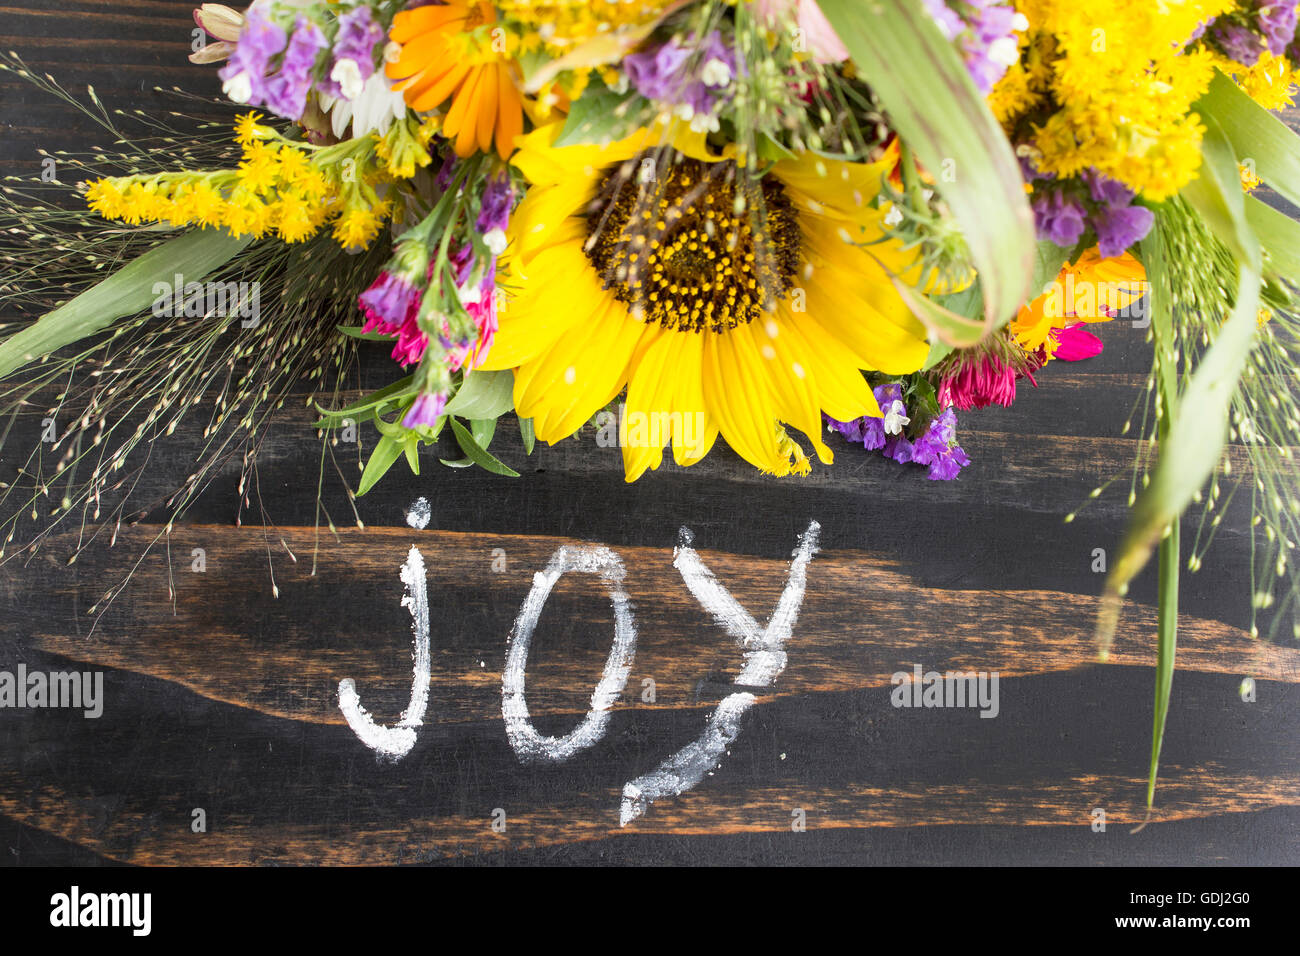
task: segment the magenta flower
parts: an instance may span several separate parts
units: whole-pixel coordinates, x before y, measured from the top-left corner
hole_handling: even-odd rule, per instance
[[[1101,339],[1086,330],[1083,323],[1076,323],[1067,327],[1051,330],[1050,335],[1057,344],[1054,353],[1054,357],[1066,361],[1078,361],[1093,357],[1101,353],[1104,347]]]
[[[941,406],[952,406],[961,410],[986,407],[993,404],[1010,406],[1015,400],[1018,370],[995,353],[991,352],[975,358],[954,362],[948,376],[941,381],[938,391],[938,399]]]

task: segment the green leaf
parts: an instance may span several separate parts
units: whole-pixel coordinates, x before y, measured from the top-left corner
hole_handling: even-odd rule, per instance
[[[1233,309],[1188,379],[1182,394],[1178,394],[1178,347],[1173,328],[1173,292],[1166,244],[1159,223],[1140,247],[1151,290],[1151,310],[1157,384],[1159,455],[1148,485],[1136,503],[1117,561],[1113,564],[1105,586],[1097,628],[1101,657],[1105,659],[1117,622],[1123,594],[1159,542],[1159,596],[1155,698],[1147,794],[1148,817],[1153,804],[1160,755],[1168,712],[1176,657],[1181,515],[1219,463],[1227,438],[1230,404],[1255,339],[1260,288],[1260,247],[1245,214],[1232,146],[1217,123],[1208,119],[1201,175],[1182,195],[1234,253],[1238,267],[1238,284]]]
[[[1035,229],[1018,162],[1006,137],[970,78],[960,55],[931,19],[921,14],[914,0],[819,0],[820,8],[847,47],[862,78],[879,94],[893,127],[937,179],[936,186],[960,223],[980,278],[984,304],[981,335],[1008,321],[1027,297],[1034,267]],[[970,322],[945,309],[921,307],[919,315],[941,339],[953,345],[972,344]]]
[[[1179,577],[1181,557],[1179,524],[1176,520],[1170,528],[1170,532],[1161,542],[1159,552],[1157,659],[1155,683],[1153,727],[1147,791],[1148,814],[1153,805],[1160,756],[1170,703],[1176,656]]]
[[[1280,275],[1294,282],[1300,280],[1300,223],[1251,196],[1246,196],[1245,201],[1245,211],[1248,222],[1270,259],[1270,266]]]
[[[634,90],[618,94],[598,82],[590,85],[583,95],[573,102],[565,124],[554,144],[555,148],[578,144],[610,142],[624,138],[640,125],[641,116],[648,102]]]
[[[535,446],[535,433],[533,420],[530,418],[518,418],[522,442],[526,455],[531,455]]]
[[[418,391],[414,383],[413,373],[365,396],[357,402],[342,409],[334,410],[326,409],[317,403],[316,407],[323,417],[315,424],[316,428],[334,427],[344,418],[356,418],[363,413],[379,409],[391,402],[399,402],[404,398],[413,395]]]
[[[383,476],[402,454],[404,442],[397,437],[386,435],[380,439],[371,455],[363,472],[357,493],[358,497],[365,495]]]
[[[364,326],[337,326],[336,330],[346,336],[363,341],[393,342],[393,336],[377,332],[363,332]]]
[[[459,390],[448,402],[444,409],[444,414],[457,416],[473,420],[480,419],[496,418],[513,408],[513,374],[510,370],[492,371],[479,370],[466,373]]]
[[[1051,293],[1053,284],[1059,275],[1061,270],[1073,257],[1073,250],[1060,247],[1052,240],[1041,240],[1036,244],[1034,266],[1028,299],[1033,300],[1042,295]]]
[[[1252,99],[1222,72],[1217,71],[1206,94],[1192,107],[1204,119],[1212,119],[1220,125],[1239,157],[1253,165],[1256,173],[1261,179],[1293,203],[1300,205],[1300,138],[1279,119]]]
[[[408,464],[413,474],[417,476],[420,474],[419,461],[419,441],[412,436],[412,440],[407,440],[403,442],[403,447]]]
[[[1123,592],[1217,466],[1227,439],[1230,403],[1255,340],[1261,278],[1256,265],[1260,258],[1259,246],[1246,222],[1233,151],[1222,131],[1210,123],[1202,147],[1204,161],[1197,189],[1185,190],[1184,196],[1211,224],[1222,228],[1218,238],[1238,250],[1238,284],[1234,307],[1190,377],[1181,395],[1176,394],[1177,345],[1172,331],[1170,279],[1165,269],[1165,245],[1156,230],[1141,246],[1152,291],[1152,316],[1160,393],[1160,449],[1150,482],[1136,502],[1119,554],[1108,575],[1096,632],[1103,660],[1116,627]]]
[[[484,449],[489,447],[495,432],[497,418],[471,420],[470,427],[471,433],[478,445]]]
[[[519,477],[519,473],[510,468],[491,455],[478,445],[468,430],[457,420],[453,418],[450,421],[456,440],[468,458],[481,467],[490,472],[511,477]]]
[[[0,379],[32,361],[104,329],[118,319],[143,312],[159,298],[153,284],[165,282],[170,286],[178,273],[188,282],[200,281],[235,257],[253,241],[251,236],[236,238],[223,230],[205,230],[186,232],[147,251],[114,273],[0,343]]]
[[[1245,205],[1234,147],[1214,118],[1206,117],[1204,121],[1207,128],[1202,144],[1202,165],[1198,175],[1181,190],[1181,194],[1201,215],[1217,238],[1227,246],[1239,263],[1244,263],[1257,273],[1262,271],[1261,249],[1245,215]]]

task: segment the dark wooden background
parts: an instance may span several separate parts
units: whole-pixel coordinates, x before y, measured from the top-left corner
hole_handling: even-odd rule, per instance
[[[1111,664],[1099,665],[1089,638],[1102,576],[1091,571],[1093,548],[1114,549],[1124,524],[1126,481],[1067,525],[1061,520],[1103,480],[1126,472],[1136,447],[1120,428],[1142,385],[1148,356],[1142,332],[1117,321],[1101,328],[1107,351],[1085,365],[1054,364],[1012,409],[964,414],[959,436],[975,463],[954,483],[940,483],[834,440],[838,463],[803,480],[764,479],[723,447],[687,471],[668,466],[627,487],[617,450],[597,448],[591,436],[525,455],[508,426],[494,450],[524,473],[516,480],[442,468],[429,451],[418,479],[399,466],[358,506],[366,527],[322,536],[316,575],[311,576],[318,446],[304,410],[281,415],[260,466],[261,494],[275,527],[235,526],[237,473],[224,473],[169,540],[149,551],[128,588],[94,628],[86,612],[158,535],[158,523],[122,531],[113,549],[97,544],[70,567],[71,538],[54,537],[35,559],[0,565],[0,669],[104,669],[107,702],[98,721],[67,711],[0,711],[0,859],[7,863],[555,863],[1296,864],[1300,819],[1298,649],[1249,639],[1247,516],[1233,510],[1199,576],[1185,576],[1181,647],[1153,825],[1141,831],[1153,677],[1153,583],[1148,573],[1134,588]],[[631,676],[602,743],[557,767],[521,766],[507,744],[499,708],[506,635],[533,578],[561,542],[600,541],[622,554],[641,638]],[[690,526],[706,563],[761,623],[771,611],[797,536],[813,517],[824,527],[785,673],[750,713],[722,766],[689,794],[659,803],[625,830],[617,824],[621,787],[696,737],[739,669],[739,651],[689,596],[671,562],[678,526]],[[89,82],[110,107],[174,110],[155,85],[216,93],[214,69],[189,65],[190,4],[171,0],[76,0],[0,7],[0,43],[79,94]],[[529,706],[543,733],[565,734],[584,714],[613,636],[607,598],[593,579],[571,574],[556,587],[535,637],[528,675]],[[409,696],[411,634],[397,571],[414,543],[426,557],[433,615],[431,704],[416,747],[400,764],[380,764],[347,728],[337,707],[337,681],[351,676],[375,719],[394,723]],[[3,174],[34,175],[41,150],[84,149],[103,139],[78,113],[0,74]],[[999,670],[1002,714],[988,721],[972,710],[894,710],[888,675],[916,663],[931,669]],[[184,479],[197,436],[178,433],[155,457],[145,498]],[[35,415],[0,450],[0,480],[9,480],[39,434]],[[421,495],[434,506],[428,531],[406,527],[406,508]],[[366,359],[365,379],[379,385],[392,371],[379,347]],[[336,516],[348,510],[337,481],[325,493]],[[1256,703],[1237,696],[1244,676],[1257,679]],[[208,833],[190,832],[194,807],[207,811]],[[205,548],[207,571],[191,573],[187,555]],[[645,677],[659,687],[654,705],[639,700]],[[1092,809],[1107,810],[1107,831],[1092,832]],[[806,810],[807,832],[791,832],[793,809]],[[490,828],[494,808],[507,811],[506,832]],[[505,552],[506,572],[492,572],[495,548]],[[273,598],[267,544],[280,594]]]

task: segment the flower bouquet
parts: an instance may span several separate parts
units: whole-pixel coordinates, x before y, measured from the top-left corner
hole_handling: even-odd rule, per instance
[[[690,467],[721,443],[770,476],[802,475],[857,446],[951,481],[971,462],[957,440],[958,413],[1015,400],[1018,385],[1102,350],[1089,326],[1123,317],[1148,332],[1152,359],[1130,497],[1132,524],[1108,578],[1097,635],[1103,657],[1127,584],[1158,551],[1161,603],[1152,789],[1173,669],[1179,566],[1195,568],[1231,493],[1246,486],[1254,509],[1256,607],[1294,618],[1296,587],[1284,583],[1300,520],[1292,453],[1300,423],[1295,393],[1300,224],[1253,194],[1263,184],[1300,204],[1300,140],[1270,112],[1289,105],[1300,48],[1295,1],[847,0],[256,0],[244,11],[209,3],[197,8],[193,61],[218,72],[231,120],[178,131],[156,116],[125,133],[92,93],[85,109],[115,137],[113,150],[48,158],[79,170],[75,203],[55,176],[3,190],[4,303],[24,316],[0,343],[0,396],[12,412],[53,386],[66,428],[3,494],[34,516],[54,485],[67,489],[47,517],[101,527],[121,520],[141,448],[198,414],[206,446],[196,469],[166,504],[179,516],[219,466],[236,457],[250,476],[268,423],[295,383],[310,380],[325,456],[339,430],[363,431],[362,495],[402,458],[418,473],[421,447],[453,441],[463,456],[444,464],[518,476],[488,449],[502,415],[514,413],[526,452],[593,426],[613,432],[630,483],[672,460]],[[354,401],[341,397],[360,348],[390,352],[392,381]],[[1189,550],[1180,543],[1180,517],[1194,501],[1205,507],[1204,533]],[[2,64],[68,101],[80,102],[12,56]],[[1249,475],[1231,477],[1224,450],[1231,440],[1250,458]]]

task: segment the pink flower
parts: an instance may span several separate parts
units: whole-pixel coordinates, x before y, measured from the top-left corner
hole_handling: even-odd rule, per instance
[[[937,395],[940,407],[952,406],[960,410],[985,407],[992,404],[1009,406],[1014,402],[1018,372],[1014,366],[1004,362],[997,354],[989,353],[972,360],[955,363],[951,373],[941,381]]]
[[[817,63],[836,63],[848,59],[848,51],[823,13],[815,0],[753,0],[756,16],[770,26],[783,26],[791,23],[799,32],[790,39],[803,45],[796,50],[809,53]]]
[[[1083,323],[1077,323],[1066,327],[1051,330],[1050,334],[1057,344],[1053,354],[1055,358],[1067,361],[1077,361],[1093,357],[1101,353],[1103,349],[1103,343],[1098,337],[1085,330]]]

